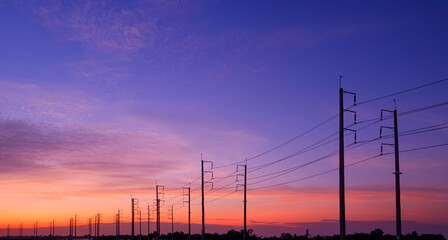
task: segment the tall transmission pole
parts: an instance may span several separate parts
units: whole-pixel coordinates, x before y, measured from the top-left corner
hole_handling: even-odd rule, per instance
[[[246,189],[247,181],[247,161],[245,165],[237,165],[237,173],[241,171],[240,168],[243,168],[244,172],[244,174],[238,174],[236,175],[236,179],[237,183],[239,181],[239,177],[242,176],[244,181],[244,184],[238,184],[236,185],[236,189],[238,192],[238,187],[241,186],[243,187],[244,191],[244,201],[243,199],[244,207],[244,222],[243,227],[244,225],[243,232],[243,240],[246,240],[247,232],[247,213],[246,209],[247,205],[247,196],[246,192],[247,188]]]
[[[206,239],[204,238],[205,230],[205,215],[204,198],[204,162],[202,158],[203,158],[203,154],[201,152],[201,183],[202,201],[202,230],[201,232],[202,240]]]
[[[52,223],[52,227],[53,229],[52,230],[52,234],[54,238],[55,234],[55,221],[53,218]]]
[[[339,83],[340,87],[339,92],[339,199],[340,221],[340,240],[346,240],[346,227],[345,204],[345,174],[344,169],[345,171],[344,152],[344,131],[346,130],[355,131],[350,129],[346,129],[344,126],[344,112],[346,111],[353,112],[355,117],[355,124],[356,122],[356,112],[344,108],[344,99],[343,97],[344,93],[350,94],[354,95],[354,103],[356,106],[356,94],[351,92],[344,91],[341,85],[342,76],[340,76]],[[355,143],[356,141],[356,131],[355,133]]]
[[[187,202],[188,204],[188,240],[192,239],[191,238],[191,208],[190,188],[191,187],[185,187],[183,188],[184,192],[183,195],[188,197],[186,201],[185,200],[183,201],[184,203]],[[187,193],[185,193],[185,190],[187,190]]]
[[[381,109],[381,120],[383,120],[383,112],[393,113],[394,123],[394,127],[390,127],[380,126],[380,137],[382,137],[382,129],[384,128],[393,129],[394,133],[394,144],[387,144],[381,143],[381,154],[383,154],[383,145],[390,145],[394,147],[395,159],[395,172],[393,173],[395,176],[395,184],[396,206],[396,239],[398,240],[402,237],[401,214],[401,205],[400,176],[401,174],[399,164],[399,154],[398,131],[398,123],[396,105],[394,111]]]
[[[247,200],[247,163],[246,163],[244,167],[244,201],[244,235],[243,239],[246,240],[247,234]],[[245,160],[247,161],[247,159]]]
[[[204,181],[204,175],[207,173],[211,173],[212,175],[212,180],[213,178],[213,172],[211,171],[213,168],[213,162],[211,161],[204,161],[203,159],[203,155],[201,152],[201,171],[202,185],[201,183],[202,189],[201,188],[202,194],[202,236],[202,240],[205,240],[205,203],[204,188],[206,183],[211,183],[212,185],[212,190],[213,188],[213,182],[209,181]],[[210,163],[211,165],[211,166],[210,170],[205,171],[204,168],[204,163]]]

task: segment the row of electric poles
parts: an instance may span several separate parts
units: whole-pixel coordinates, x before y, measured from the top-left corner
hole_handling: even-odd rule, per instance
[[[345,192],[345,172],[344,149],[344,135],[345,131],[349,131],[354,132],[356,144],[356,129],[345,128],[344,119],[344,113],[348,112],[354,115],[354,126],[356,123],[356,111],[344,108],[344,94],[349,94],[353,96],[355,107],[356,103],[356,93],[345,91],[340,86],[339,91],[339,199],[340,221],[340,240],[346,240]],[[394,147],[395,151],[395,177],[396,203],[396,238],[399,240],[401,236],[401,212],[400,189],[399,147],[398,142],[398,127],[397,112],[396,105],[394,111],[381,109],[381,120],[383,120],[383,113],[385,112],[393,114],[394,123],[394,127],[380,126],[380,137],[382,137],[382,129],[391,129],[394,133],[394,143],[381,143],[381,153],[382,155],[384,145],[389,145]],[[201,153],[201,181],[202,215],[202,230],[201,232],[202,240],[205,240],[205,185],[210,184],[213,190],[213,162],[204,160]],[[244,165],[237,165],[237,183],[236,188],[240,187],[244,187],[244,221],[243,238],[246,239],[247,233],[247,219],[246,215],[247,197],[246,191],[247,181],[247,163]],[[160,206],[161,200],[159,195],[164,196],[164,186],[156,184],[156,198],[155,202],[156,208],[156,240],[160,240]],[[183,196],[189,199],[183,201],[188,203],[188,239],[190,239],[191,229],[190,186],[183,188]],[[135,233],[135,212],[138,202],[135,198],[131,198],[132,210],[132,226],[131,234],[133,240]],[[75,218],[70,218],[70,232],[69,236],[76,235],[77,216],[75,214]],[[100,214],[95,215],[95,237],[100,236]],[[116,236],[120,237],[120,210],[116,216]],[[174,209],[171,207],[169,220],[171,220],[171,232],[174,233]],[[148,238],[150,233],[150,208],[148,204]],[[140,237],[142,226],[142,217],[141,210],[139,210],[140,230]],[[50,235],[54,235],[54,220],[51,226]],[[37,221],[34,225],[34,236],[37,236]],[[244,184],[238,184],[239,177],[244,177]],[[89,219],[89,234],[91,237],[91,219]],[[8,224],[7,236],[10,234],[10,229]],[[241,168],[244,168],[244,174],[241,174]],[[210,179],[205,180],[206,176]],[[207,163],[207,169],[204,168]]]
[[[345,179],[344,144],[344,131],[351,131],[355,133],[355,144],[356,142],[356,130],[345,128],[344,119],[344,113],[347,112],[354,114],[354,124],[356,124],[356,111],[349,110],[344,108],[344,94],[349,94],[354,96],[354,107],[356,104],[356,94],[351,92],[344,91],[342,87],[340,86],[339,91],[339,194],[340,226],[340,240],[346,240],[346,227],[345,204]],[[395,155],[395,170],[393,174],[395,174],[396,209],[396,239],[399,240],[402,234],[401,227],[401,211],[400,188],[400,181],[399,154],[398,131],[398,123],[396,105],[394,110],[387,110],[381,109],[381,116],[380,120],[383,120],[383,112],[391,113],[393,115],[394,123],[394,127],[384,126],[380,126],[380,139],[382,136],[382,129],[384,128],[393,130],[394,134],[394,144],[386,143],[381,143],[381,154],[383,154],[383,145],[389,145],[394,147]],[[340,85],[341,85],[341,81],[342,75],[340,78]]]

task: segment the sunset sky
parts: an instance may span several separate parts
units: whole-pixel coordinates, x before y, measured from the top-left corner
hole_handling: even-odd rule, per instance
[[[248,159],[248,225],[267,235],[279,234],[280,229],[304,235],[306,225],[313,234],[338,234],[338,227],[323,233],[315,226],[339,220],[338,171],[327,172],[338,167],[338,100],[339,76],[343,75],[342,88],[357,94],[357,101],[361,102],[448,78],[448,1],[170,1],[0,1],[0,235],[6,235],[5,226],[30,228],[36,220],[41,227],[47,227],[53,218],[58,226],[65,226],[76,213],[82,226],[100,212],[105,223],[112,223],[118,209],[122,210],[123,222],[131,221],[131,197],[137,198],[145,220],[149,203],[154,216],[155,183],[165,186],[162,221],[168,222],[168,208],[174,207],[174,222],[187,223],[187,209],[183,201],[183,187],[192,186],[192,222],[201,223],[200,198],[201,152],[204,160],[213,161],[213,190],[209,184],[206,189],[206,223],[218,225],[230,225],[240,229],[243,211],[241,184],[241,176],[236,182],[236,163]],[[393,110],[395,98],[400,133],[421,129],[419,133],[400,136],[400,147],[403,151],[448,143],[448,80],[437,84],[359,105],[350,109],[357,111],[357,145],[353,145],[353,134],[346,136],[346,164],[379,155],[381,143],[393,143],[393,138],[364,142],[379,137],[379,126],[394,126],[391,117],[381,122],[365,121],[380,117],[380,109]],[[448,145],[400,153],[403,232],[411,231],[448,234]],[[372,230],[381,222],[389,234],[395,234],[394,157],[388,154],[346,168],[346,197],[347,233],[360,231],[355,223],[363,222]],[[346,126],[353,124],[353,115],[346,113]],[[351,95],[346,95],[346,108],[353,104]],[[393,147],[385,146],[385,153],[393,153]],[[222,231],[211,226],[207,232]],[[383,134],[390,136],[393,132],[386,129]],[[420,109],[442,103],[439,107]]]

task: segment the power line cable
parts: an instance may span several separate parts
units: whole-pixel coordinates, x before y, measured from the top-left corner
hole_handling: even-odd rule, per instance
[[[256,190],[274,187],[284,185],[295,182],[297,182],[312,178],[326,174],[339,170],[339,168],[335,168],[330,170],[312,175],[305,177],[289,181],[271,185],[258,187],[256,188],[251,188],[247,190]],[[448,143],[443,143],[445,144],[441,144],[428,146],[417,148],[398,151],[401,153],[410,152],[428,149],[446,146],[448,146]],[[361,160],[345,165],[345,167],[349,167],[355,165],[383,156],[389,155],[394,153],[387,153],[383,154],[380,154]]]

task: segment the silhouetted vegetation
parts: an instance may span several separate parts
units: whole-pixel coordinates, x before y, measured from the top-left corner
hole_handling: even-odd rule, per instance
[[[258,236],[250,229],[246,238],[246,240],[338,240],[340,239],[339,235],[327,236],[319,236],[321,235],[311,236],[308,231],[303,235],[299,235],[287,233],[283,233],[279,236],[271,237],[264,237]],[[358,233],[347,235],[347,240],[394,240],[397,238],[393,235],[386,234],[380,229],[376,229],[368,233]],[[237,231],[233,229],[224,234],[206,234],[206,240],[243,240],[243,231]],[[419,235],[416,231],[402,236],[401,240],[447,240],[442,234],[425,234]],[[161,240],[188,240],[188,234],[181,232],[176,232],[172,235],[171,233],[161,236]],[[51,237],[46,236],[34,237],[22,237],[22,238],[11,236],[13,237],[0,237],[0,240],[13,239],[37,239],[41,240],[60,239],[71,239],[66,236],[61,236]],[[92,240],[113,240],[117,239],[115,235],[105,236],[104,235],[98,238],[92,238]],[[191,240],[200,240],[202,239],[200,234],[191,234]],[[135,236],[133,240],[148,240],[148,235],[142,236]],[[132,238],[126,234],[120,237],[121,240],[129,240]],[[78,240],[90,239],[86,237],[77,237]],[[151,240],[155,239],[155,233],[150,235]]]

